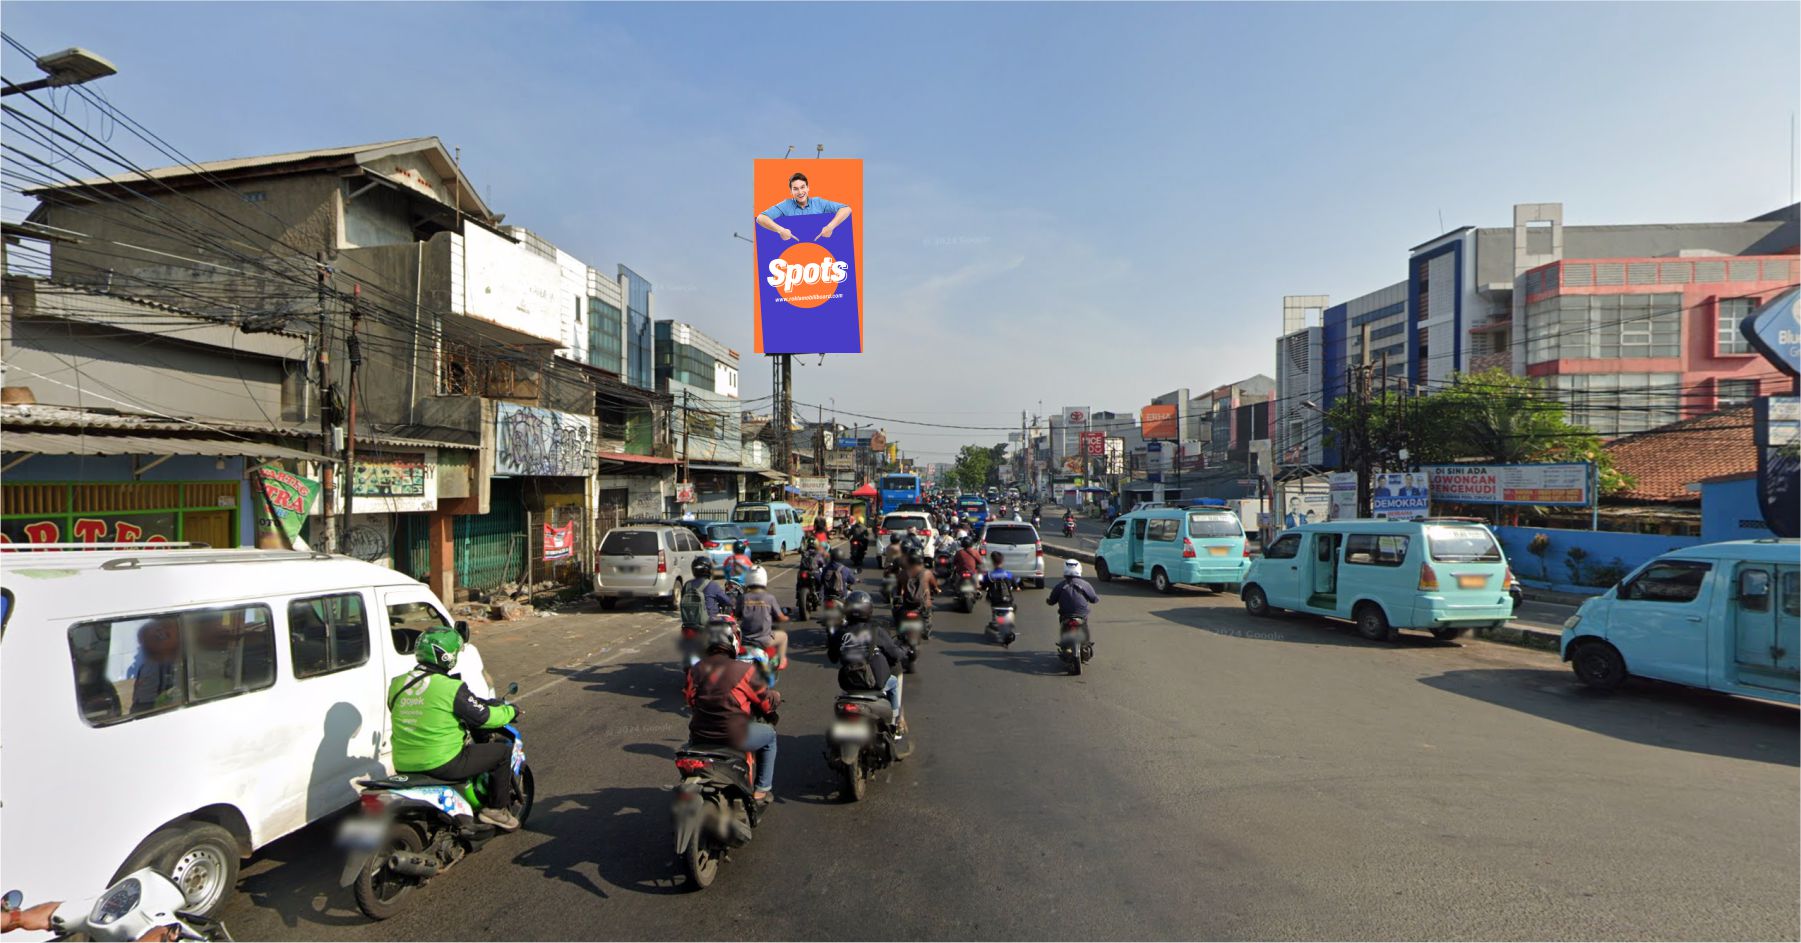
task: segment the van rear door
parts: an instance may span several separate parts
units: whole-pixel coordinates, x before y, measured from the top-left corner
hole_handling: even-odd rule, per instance
[[[1738,565],[1735,576],[1736,588],[1728,608],[1734,631],[1733,649],[1738,682],[1792,693],[1798,690],[1796,654],[1799,592],[1798,568],[1763,562],[1747,562]]]

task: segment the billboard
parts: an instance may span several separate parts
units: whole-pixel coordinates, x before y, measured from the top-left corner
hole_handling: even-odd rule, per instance
[[[1482,504],[1511,504],[1557,506],[1588,506],[1591,502],[1592,466],[1588,463],[1546,463],[1541,464],[1487,465],[1436,465],[1425,468],[1433,497],[1440,501]]]
[[[1142,436],[1146,439],[1179,439],[1178,407],[1172,404],[1168,405],[1155,404],[1144,407],[1141,411]]]
[[[1083,454],[1090,457],[1100,457],[1105,455],[1105,444],[1106,434],[1101,431],[1085,432],[1080,433]]]
[[[1429,512],[1430,497],[1427,475],[1423,472],[1378,473],[1371,476],[1371,516],[1376,519],[1397,520],[1410,520],[1425,517]]]
[[[862,353],[862,161],[858,159],[761,159],[754,161],[753,188],[756,277],[753,334],[757,354]]]
[[[1357,480],[1355,472],[1333,472],[1329,478],[1329,520],[1348,520],[1357,518]]]

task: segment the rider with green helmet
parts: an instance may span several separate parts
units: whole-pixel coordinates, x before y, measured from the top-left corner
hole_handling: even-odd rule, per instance
[[[477,698],[461,680],[452,676],[463,641],[456,630],[440,627],[421,634],[414,653],[419,666],[391,681],[388,696],[393,728],[393,759],[396,772],[421,773],[445,780],[460,781],[489,773],[490,800],[477,816],[481,821],[509,831],[520,824],[508,809],[512,800],[511,741],[467,743],[464,729],[494,729],[515,721],[519,709],[500,701]]]

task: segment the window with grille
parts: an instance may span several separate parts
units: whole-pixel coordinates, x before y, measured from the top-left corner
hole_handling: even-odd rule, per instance
[[[1756,380],[1715,380],[1716,408],[1722,408],[1748,403],[1758,395],[1758,384]]]
[[[1716,335],[1717,353],[1723,355],[1743,355],[1752,353],[1749,343],[1743,335],[1740,326],[1758,304],[1755,298],[1729,298],[1718,301],[1716,320]]]

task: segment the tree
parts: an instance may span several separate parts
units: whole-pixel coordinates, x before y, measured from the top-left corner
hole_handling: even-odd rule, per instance
[[[1503,370],[1493,369],[1478,373],[1454,375],[1448,388],[1428,395],[1408,396],[1392,391],[1371,398],[1369,417],[1371,459],[1378,467],[1393,468],[1460,462],[1507,464],[1534,462],[1594,462],[1598,468],[1602,494],[1628,489],[1634,481],[1612,467],[1611,458],[1593,431],[1568,423],[1565,406],[1532,378],[1515,376]],[[1328,442],[1341,444],[1349,462],[1356,459],[1358,404],[1349,397],[1341,397],[1327,413]],[[1409,459],[1402,463],[1398,453],[1405,447]]]
[[[966,445],[960,449],[949,477],[964,491],[980,491],[987,482],[993,463],[992,453],[989,448],[973,445]]]

